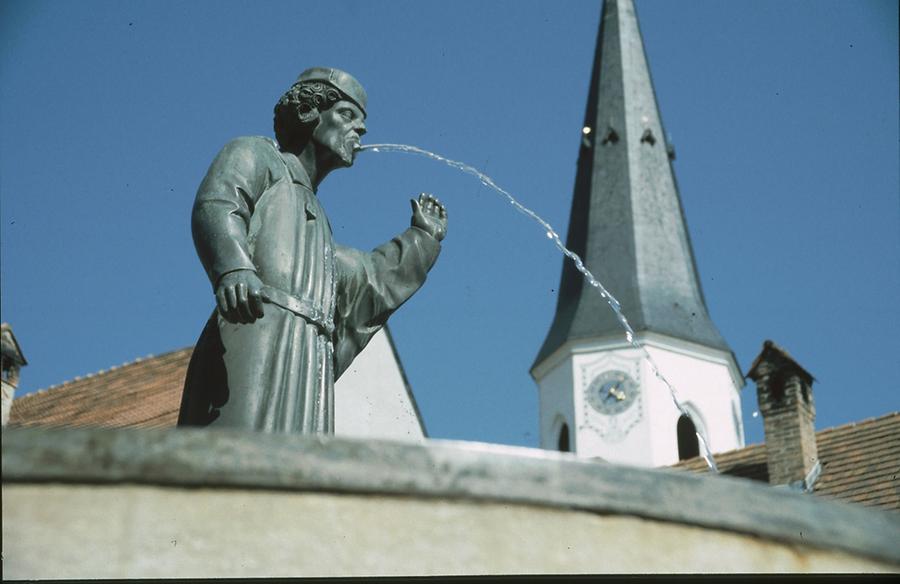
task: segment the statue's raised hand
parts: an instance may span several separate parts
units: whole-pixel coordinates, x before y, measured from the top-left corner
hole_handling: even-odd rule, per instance
[[[254,271],[243,269],[227,273],[221,277],[216,290],[217,304],[220,312],[227,321],[234,323],[252,323],[259,318],[263,317],[263,301],[261,295],[263,284]]]
[[[445,208],[436,197],[430,194],[422,193],[417,200],[413,199],[411,201],[413,216],[412,214],[411,225],[419,228],[425,231],[439,241],[443,240],[447,231],[447,213]]]

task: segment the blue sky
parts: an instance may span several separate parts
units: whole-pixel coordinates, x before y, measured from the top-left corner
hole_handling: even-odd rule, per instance
[[[194,342],[213,304],[212,292],[193,250],[188,222],[194,193],[214,154],[233,136],[271,134],[271,107],[300,71],[312,65],[338,66],[357,75],[370,94],[367,142],[396,142],[417,145],[478,167],[565,233],[601,2],[597,1],[174,2],[4,1],[0,6],[0,235],[3,320],[11,323],[30,363],[21,376],[23,393]],[[663,120],[678,155],[675,168],[709,311],[746,371],[766,338],[780,343],[816,376],[817,427],[824,428],[897,410],[900,369],[900,142],[898,132],[898,16],[896,1],[637,1],[637,8]],[[541,230],[472,178],[424,159],[398,154],[366,153],[352,169],[331,175],[319,190],[338,240],[367,250],[406,227],[410,196],[432,191],[448,205],[451,223],[444,251],[425,288],[392,319],[392,331],[431,436],[535,446],[537,441],[537,391],[527,372],[552,319],[562,259]],[[748,443],[763,439],[751,383],[742,391]]]

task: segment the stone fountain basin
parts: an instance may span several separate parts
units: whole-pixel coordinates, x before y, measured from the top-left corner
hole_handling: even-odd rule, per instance
[[[3,430],[3,569],[5,578],[267,577],[401,575],[694,572],[890,572],[900,571],[900,514],[829,501],[739,479],[613,465],[550,451],[467,442],[431,441],[416,443],[199,430],[20,429]]]

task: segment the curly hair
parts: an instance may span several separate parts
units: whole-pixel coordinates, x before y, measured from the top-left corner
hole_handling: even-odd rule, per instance
[[[284,150],[293,150],[301,148],[307,142],[318,122],[320,113],[327,110],[342,98],[340,91],[327,83],[319,82],[300,82],[293,85],[280,99],[274,109],[274,128],[276,139]]]

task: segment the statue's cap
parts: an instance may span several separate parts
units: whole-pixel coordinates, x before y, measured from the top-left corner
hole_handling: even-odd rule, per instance
[[[366,111],[367,95],[361,84],[351,75],[339,69],[324,67],[314,67],[302,72],[295,83],[308,82],[323,82],[328,83],[338,89],[346,97],[360,108],[365,115]]]

